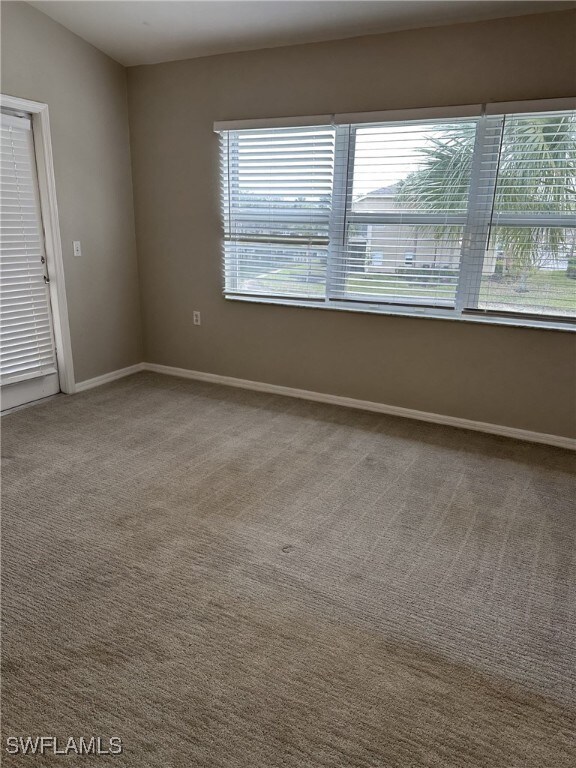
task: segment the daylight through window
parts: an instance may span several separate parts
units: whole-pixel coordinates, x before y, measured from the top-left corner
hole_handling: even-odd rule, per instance
[[[576,111],[534,113],[334,125],[226,130],[221,133],[225,241],[224,252],[225,295],[232,298],[248,297],[327,306],[428,313],[437,316],[502,316],[571,321],[576,315]]]

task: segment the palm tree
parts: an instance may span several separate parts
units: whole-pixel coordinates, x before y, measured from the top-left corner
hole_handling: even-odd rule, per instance
[[[462,213],[466,210],[469,191],[469,184],[475,140],[475,126],[467,125],[462,128],[456,127],[442,131],[438,136],[429,138],[427,144],[421,151],[425,158],[420,168],[400,182],[396,196],[396,202],[403,206],[412,207],[421,210],[430,210],[436,213]]]
[[[494,206],[495,211],[502,214],[525,213],[539,214],[548,213],[568,214],[576,211],[576,115],[561,114],[527,118],[513,116],[507,119],[503,136]],[[421,167],[401,182],[396,201],[403,206],[446,213],[465,212],[467,204],[476,130],[456,127],[431,138],[423,151],[425,159]],[[568,229],[557,227],[514,227],[500,226],[493,232],[493,248],[503,252],[506,273],[514,278],[520,276],[525,287],[528,275],[546,260],[558,258],[574,246],[574,233]],[[436,236],[442,238],[443,232],[436,227]]]

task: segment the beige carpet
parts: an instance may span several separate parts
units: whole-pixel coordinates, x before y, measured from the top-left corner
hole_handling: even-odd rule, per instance
[[[8,415],[3,421],[3,735],[121,736],[125,749],[121,757],[4,757],[4,766],[113,765],[129,768],[361,768],[560,768],[576,766],[574,691],[576,678],[574,465],[572,456],[561,450],[356,411],[149,374],[142,374],[72,397],[64,397]]]

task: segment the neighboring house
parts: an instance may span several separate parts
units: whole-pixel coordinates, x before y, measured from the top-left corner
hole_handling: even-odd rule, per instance
[[[369,273],[396,273],[400,270],[415,268],[419,270],[430,269],[457,269],[459,264],[461,243],[461,227],[454,227],[452,232],[436,232],[429,226],[373,223],[375,224],[357,225],[356,230],[350,237],[348,245],[353,246],[357,254],[355,259],[357,271]],[[395,201],[399,183],[374,190],[356,199],[353,204],[354,213],[390,213],[398,211]],[[493,274],[495,266],[495,257],[486,260],[484,267],[484,274]],[[358,258],[365,253],[365,259]]]
[[[356,225],[349,238],[349,250],[353,253],[354,271],[376,274],[397,273],[413,267],[421,273],[425,269],[459,269],[462,227],[454,227],[451,233],[438,231],[438,236],[430,226],[373,223]],[[355,199],[353,203],[353,213],[398,213],[402,213],[394,200],[401,184],[397,183],[386,187],[381,187]],[[558,253],[535,250],[532,264],[540,270],[553,271],[565,271],[576,250],[576,235],[567,232],[565,247]],[[506,255],[504,247],[491,245],[485,252],[482,271],[485,276],[506,273],[513,267],[513,257]]]

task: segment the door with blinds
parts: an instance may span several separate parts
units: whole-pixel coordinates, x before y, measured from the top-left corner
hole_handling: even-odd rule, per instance
[[[0,209],[0,365],[1,407],[3,411],[56,393],[60,391],[51,309],[49,283],[36,166],[31,117],[1,112]]]

